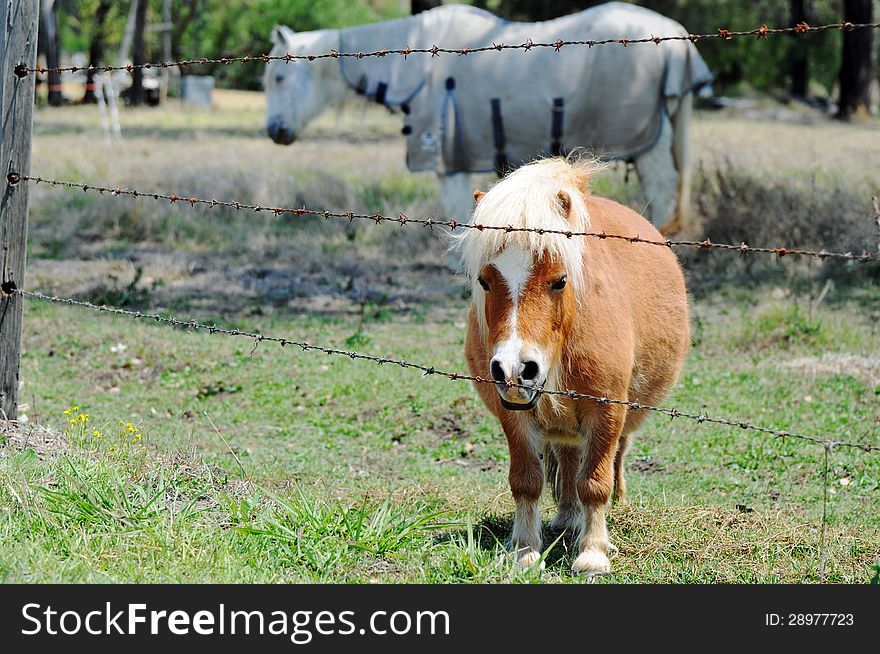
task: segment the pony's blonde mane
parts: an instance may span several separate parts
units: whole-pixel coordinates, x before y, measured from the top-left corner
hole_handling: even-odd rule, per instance
[[[471,223],[495,227],[506,227],[581,232],[590,230],[590,219],[585,201],[589,180],[603,165],[596,159],[578,156],[543,159],[521,167],[497,183],[477,204]],[[538,255],[547,252],[554,261],[561,262],[575,289],[580,289],[584,271],[583,248],[585,239],[576,237],[569,238],[562,234],[540,234],[536,232],[468,229],[458,237],[456,245],[462,253],[462,267],[470,281],[479,325],[484,337],[487,332],[484,310],[483,293],[477,280],[481,270],[488,262],[507,247],[515,246]],[[559,196],[563,191],[571,201],[567,216]]]

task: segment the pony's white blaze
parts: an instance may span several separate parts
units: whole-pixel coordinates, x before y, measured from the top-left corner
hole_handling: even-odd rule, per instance
[[[504,278],[515,311],[519,303],[520,297],[531,274],[533,263],[533,254],[520,247],[508,247],[490,261]]]
[[[494,344],[492,361],[500,367],[506,379],[519,381],[528,361],[537,365],[537,374],[528,380],[540,386],[545,381],[548,365],[548,358],[537,343],[525,342],[522,337],[519,323],[522,295],[533,273],[534,265],[534,253],[512,244],[489,261],[496,269],[503,279],[506,286],[511,307],[503,338]],[[515,403],[529,403],[534,393],[517,387],[506,388],[499,386],[499,391],[507,401]]]

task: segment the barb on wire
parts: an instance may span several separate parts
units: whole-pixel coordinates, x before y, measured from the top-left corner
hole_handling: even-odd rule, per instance
[[[865,251],[860,254],[849,252],[814,251],[790,247],[755,247],[742,243],[738,245],[713,242],[709,239],[699,240],[653,240],[635,235],[609,234],[604,232],[587,232],[508,226],[488,225],[430,218],[412,218],[403,213],[394,216],[377,213],[335,212],[317,209],[273,207],[234,201],[225,201],[180,195],[141,191],[119,187],[110,187],[10,173],[7,177],[12,184],[24,181],[104,195],[151,199],[186,204],[191,206],[202,205],[212,208],[220,206],[235,209],[271,213],[275,215],[311,216],[351,221],[356,219],[370,221],[377,224],[385,222],[426,227],[431,229],[436,226],[448,227],[452,230],[462,229],[491,230],[509,232],[532,232],[544,235],[560,235],[568,238],[581,237],[616,240],[672,248],[686,247],[704,250],[720,250],[735,251],[742,255],[754,253],[772,254],[778,257],[795,256],[863,262],[880,260],[880,256],[872,255]]]
[[[317,54],[292,54],[274,55],[266,54],[211,58],[204,57],[174,61],[152,62],[137,65],[65,66],[50,68],[39,66],[34,67],[18,66],[14,74],[21,76],[32,73],[62,72],[104,72],[124,70],[130,72],[138,68],[144,69],[195,66],[212,64],[225,65],[258,62],[282,61],[289,62],[328,59],[400,56],[405,58],[417,54],[427,54],[433,57],[449,54],[462,56],[491,51],[520,50],[527,52],[533,49],[545,48],[558,52],[564,47],[573,46],[591,47],[616,44],[626,47],[637,44],[660,44],[666,41],[690,41],[694,43],[706,40],[730,41],[735,38],[748,37],[764,38],[771,35],[788,34],[800,35],[833,30],[848,31],[867,29],[880,29],[880,23],[856,23],[844,22],[815,26],[803,22],[794,26],[782,28],[770,28],[766,24],[752,30],[737,31],[721,28],[712,33],[659,36],[632,39],[624,37],[595,40],[569,40],[559,39],[548,42],[536,42],[529,39],[519,44],[498,44],[469,48],[453,48],[436,46],[417,48],[382,49],[373,51],[343,52],[335,50]]]
[[[439,370],[435,367],[392,358],[321,346],[298,340],[266,335],[262,333],[221,327],[192,320],[182,320],[174,317],[135,311],[40,293],[16,288],[14,292],[29,298],[68,305],[121,316],[215,334],[252,339],[256,343],[269,342],[278,344],[282,347],[289,346],[297,347],[304,351],[311,351],[344,357],[354,360],[370,361],[380,365],[387,364],[420,371],[425,375],[435,375],[454,380],[463,380],[481,384],[497,384],[494,380],[476,376]],[[571,390],[556,390],[532,387],[517,383],[508,383],[510,387],[525,388],[549,395],[555,395],[574,400],[583,399],[606,405],[621,405],[633,410],[654,412],[666,415],[671,419],[684,418],[701,423],[717,424],[765,434],[782,439],[792,438],[832,447],[843,447],[861,450],[867,453],[880,451],[880,445],[833,441],[814,436],[760,426],[743,421],[681,411],[676,408],[660,407],[634,402],[581,393]]]

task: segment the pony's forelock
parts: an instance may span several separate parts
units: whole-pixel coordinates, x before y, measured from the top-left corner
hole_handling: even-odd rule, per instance
[[[506,227],[565,232],[581,232],[590,230],[590,219],[585,200],[590,177],[603,166],[595,159],[579,156],[540,160],[519,168],[500,181],[479,200],[470,223],[494,227]],[[491,259],[508,247],[518,247],[537,255],[547,252],[553,260],[561,263],[575,289],[580,288],[584,273],[583,238],[568,237],[563,234],[541,234],[531,231],[506,231],[502,229],[467,229],[456,237],[455,247],[461,252],[462,266],[471,283],[474,300],[483,296],[477,280],[481,270]],[[485,335],[487,331],[484,302],[475,301],[474,304],[481,332]],[[559,192],[568,196],[570,203],[567,216]]]

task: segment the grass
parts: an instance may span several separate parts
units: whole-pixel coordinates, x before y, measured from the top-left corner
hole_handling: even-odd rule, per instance
[[[487,581],[570,581],[571,543],[561,543],[548,552],[549,573],[515,571],[503,551],[511,516],[503,438],[466,384],[311,354],[297,354],[230,338],[195,334],[33,302],[28,308],[29,334],[24,371],[30,418],[66,432],[67,449],[39,457],[30,449],[8,448],[1,459],[0,570],[7,580],[110,581]],[[738,430],[653,418],[638,437],[628,457],[632,503],[612,509],[610,528],[621,551],[612,581],[764,582],[817,580],[822,491],[822,448],[794,440],[780,441]],[[759,349],[729,339],[735,333],[772,334],[776,328],[765,316],[786,314],[760,306],[729,322],[719,321],[692,352],[681,384],[668,404],[711,415],[735,416],[770,426],[862,442],[876,441],[878,387],[843,372],[813,377],[780,365],[796,354],[802,358],[859,343],[876,352],[877,335],[858,306],[816,310],[821,339],[813,344],[773,339]],[[835,449],[829,472],[828,581],[867,582],[880,534],[880,459]],[[407,315],[360,325],[373,341],[370,350],[462,370],[462,330],[453,311],[446,319],[419,323]],[[342,345],[358,326],[359,318],[346,319],[272,317],[253,324],[272,334],[296,334],[320,343]],[[91,418],[86,431],[68,423],[63,412],[74,399]],[[144,434],[136,445],[126,444],[131,432],[118,435],[120,419]]]
[[[468,384],[370,364],[29,301],[26,305],[21,402],[28,424],[7,430],[0,448],[0,580],[10,582],[273,582],[583,583],[569,573],[574,544],[545,537],[547,571],[519,570],[506,553],[512,515],[504,437]],[[34,188],[28,286],[313,342],[463,371],[464,301],[462,283],[441,270],[442,242],[429,232],[368,225],[349,227],[312,220],[284,224],[251,215],[201,212],[138,201],[92,197]],[[653,416],[635,438],[627,460],[631,504],[612,508],[608,527],[621,552],[605,582],[765,583],[818,581],[823,494],[828,498],[826,581],[865,583],[876,577],[880,537],[880,456],[835,448],[824,480],[822,447],[733,429]],[[681,382],[665,405],[846,441],[878,443],[880,308],[873,269],[850,271],[789,262],[743,263],[729,253],[699,253],[683,256],[691,289],[693,346]],[[259,136],[260,108],[255,96],[234,96],[232,105],[207,114],[141,110],[123,113],[125,142],[106,148],[92,108],[49,109],[37,115],[34,173],[262,202],[420,215],[440,211],[431,177],[403,175],[396,123],[377,112],[323,118],[295,150],[274,147]],[[772,189],[783,188],[785,153],[753,149],[751,139],[800,133],[801,127],[702,116],[695,129],[700,161],[707,167],[716,144],[731,157],[703,175],[698,194],[708,226],[724,224],[718,205],[740,218],[747,202],[782,216]],[[821,143],[834,136],[856,163],[836,151],[830,163],[805,164],[802,138],[787,155],[794,185],[815,177],[819,195],[852,171],[838,196],[856,205],[867,186],[860,157],[876,157],[876,129],[815,125]],[[601,180],[599,191],[638,205],[638,193],[617,170]],[[775,233],[753,220],[743,222],[750,244]],[[744,182],[721,193],[710,184],[715,171]],[[840,221],[841,243],[863,240],[862,229]],[[544,497],[544,517],[549,522],[552,501]]]

